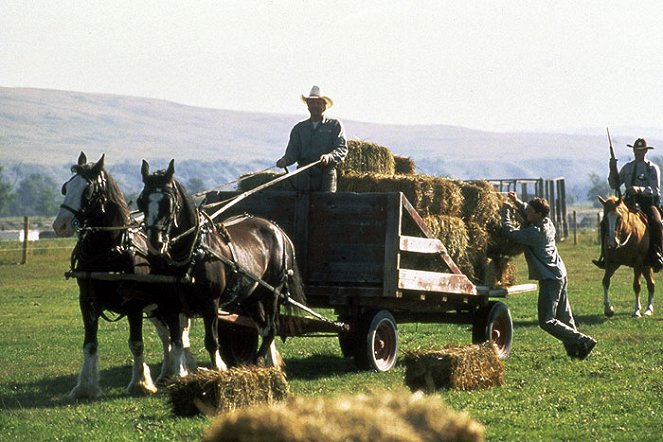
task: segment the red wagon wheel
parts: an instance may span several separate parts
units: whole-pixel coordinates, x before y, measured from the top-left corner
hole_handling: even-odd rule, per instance
[[[398,335],[396,322],[392,314],[386,310],[373,310],[367,312],[362,316],[356,343],[355,352],[355,362],[358,368],[373,370],[380,372],[384,372],[390,370],[396,364],[398,349]]]
[[[472,334],[472,343],[481,343],[491,339],[497,346],[499,359],[506,359],[509,355],[511,350],[513,333],[513,324],[510,312],[508,306],[502,302],[494,301],[490,301],[487,306],[483,306],[478,310],[473,323]]]

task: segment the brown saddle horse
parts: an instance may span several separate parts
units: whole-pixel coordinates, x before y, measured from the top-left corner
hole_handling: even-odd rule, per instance
[[[648,292],[648,304],[644,313],[647,317],[653,314],[653,302],[655,287],[654,273],[648,259],[650,244],[650,235],[646,216],[640,211],[628,208],[622,199],[612,196],[605,198],[597,196],[603,206],[605,227],[602,231],[605,256],[605,269],[602,281],[604,296],[604,314],[609,317],[614,316],[614,310],[609,298],[609,290],[611,277],[620,266],[632,267],[634,272],[633,289],[635,294],[634,317],[641,317],[640,293],[641,287],[640,277],[645,276]]]

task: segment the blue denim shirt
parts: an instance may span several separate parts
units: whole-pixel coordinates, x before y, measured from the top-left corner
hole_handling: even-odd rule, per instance
[[[528,264],[529,278],[535,280],[555,279],[560,280],[566,278],[567,272],[563,261],[557,251],[555,239],[556,231],[551,219],[546,216],[539,225],[533,224],[517,228],[512,224],[508,208],[503,207],[501,212],[503,232],[507,238],[525,246],[524,254]],[[524,214],[526,205],[521,201],[517,201],[517,210]]]

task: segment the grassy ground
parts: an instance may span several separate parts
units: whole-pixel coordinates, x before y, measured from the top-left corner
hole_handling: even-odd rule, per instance
[[[513,355],[506,361],[506,383],[501,387],[475,392],[449,391],[438,394],[452,408],[466,411],[487,426],[487,441],[609,440],[660,440],[663,421],[663,308],[658,301],[655,317],[635,319],[630,316],[633,304],[629,270],[621,269],[613,280],[613,301],[617,314],[609,320],[602,315],[601,273],[589,262],[597,253],[597,245],[588,237],[581,237],[579,246],[567,241],[559,246],[569,269],[570,296],[579,329],[597,338],[600,343],[587,361],[568,360],[561,344],[538,328],[536,321],[536,293],[518,294],[507,300],[515,320]],[[195,440],[211,422],[205,418],[177,418],[172,415],[164,392],[151,397],[130,397],[123,391],[130,378],[130,354],[126,345],[127,331],[126,321],[101,324],[100,341],[103,399],[96,401],[70,401],[66,395],[75,383],[81,361],[82,330],[75,282],[62,278],[67,267],[72,240],[39,241],[40,249],[31,251],[27,265],[21,266],[2,261],[3,251],[16,247],[14,243],[0,242],[0,346],[2,353],[0,368],[0,431],[3,440],[114,440]],[[293,394],[307,396],[324,395],[329,396],[372,389],[390,389],[403,386],[404,367],[400,365],[388,373],[358,372],[351,360],[343,359],[335,338],[297,338],[278,345],[288,363],[287,370]],[[471,337],[469,326],[417,324],[400,325],[401,349],[434,348],[450,343],[469,344]],[[146,356],[156,378],[160,362],[160,345],[154,331],[146,325]],[[197,320],[192,334],[198,360],[205,366],[207,358],[202,346],[202,324]],[[518,260],[520,282],[524,282],[524,262]]]

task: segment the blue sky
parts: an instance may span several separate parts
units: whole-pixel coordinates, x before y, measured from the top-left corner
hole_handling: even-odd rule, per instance
[[[32,87],[150,97],[201,107],[306,115],[298,97],[316,83],[336,102],[329,115],[361,121],[410,124],[444,124],[499,131],[561,130],[584,127],[629,126],[663,128],[663,9],[657,1],[344,1],[134,1],[32,1],[0,0],[0,87]]]

